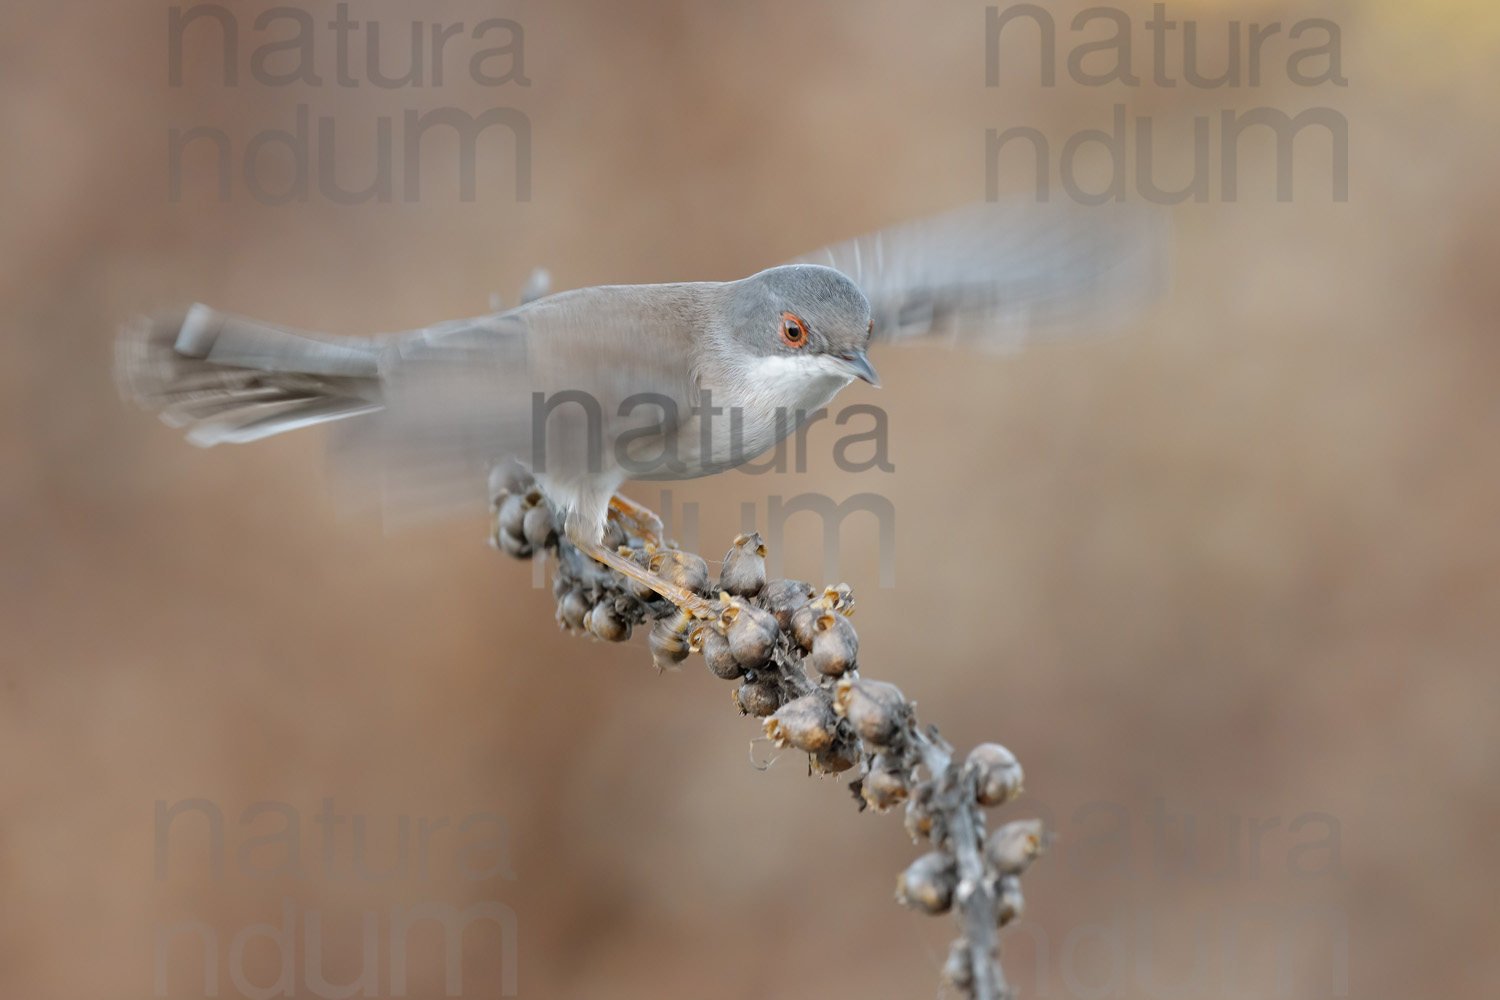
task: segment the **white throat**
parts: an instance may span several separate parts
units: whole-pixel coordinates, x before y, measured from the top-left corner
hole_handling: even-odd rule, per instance
[[[721,468],[731,467],[755,458],[797,429],[812,413],[828,405],[838,391],[853,380],[846,369],[829,357],[811,355],[763,357],[745,361],[704,387],[713,390],[713,406],[721,415],[713,417],[710,454],[700,454],[698,430],[685,434],[683,455],[692,452],[690,464],[695,466],[695,475]]]
[[[737,395],[742,397],[736,402],[747,410],[755,409],[772,414],[778,407],[786,410],[791,418],[795,420],[795,411],[811,412],[827,405],[839,391],[853,380],[846,368],[833,359],[823,355],[790,356],[774,355],[755,359],[741,369]]]

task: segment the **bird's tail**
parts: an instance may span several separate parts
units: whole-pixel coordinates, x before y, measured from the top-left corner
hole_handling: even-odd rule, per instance
[[[170,426],[188,428],[188,440],[199,446],[246,442],[301,427],[373,411],[382,407],[379,342],[302,332],[217,312],[196,304],[184,314],[137,319],[122,330],[116,344],[116,378],[123,396],[158,414]]]

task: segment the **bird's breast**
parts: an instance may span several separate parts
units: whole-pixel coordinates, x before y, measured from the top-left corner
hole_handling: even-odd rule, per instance
[[[722,472],[754,460],[794,432],[852,380],[840,370],[806,362],[813,359],[760,358],[731,372],[706,373],[700,383],[698,404],[665,440],[653,437],[636,442],[642,455],[651,455],[650,462],[638,463],[631,478],[647,480],[689,479]]]
[[[698,418],[697,435],[711,442],[710,456],[702,464],[716,468],[732,468],[757,457],[798,429],[815,412],[828,405],[840,389],[849,383],[850,378],[838,370],[809,363],[812,359],[773,357],[757,359],[721,384],[704,386],[712,393],[712,405],[723,412]],[[710,418],[709,433],[704,435],[701,420]]]

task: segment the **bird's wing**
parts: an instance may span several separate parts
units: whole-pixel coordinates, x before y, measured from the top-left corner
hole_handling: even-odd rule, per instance
[[[1017,200],[975,205],[879,231],[818,250],[790,262],[824,264],[846,273],[861,287],[872,306],[873,342],[903,342],[931,336],[990,350],[1008,351],[1039,337],[1117,329],[1129,323],[1164,290],[1169,248],[1165,223],[1159,213],[1137,206],[1084,207]]]
[[[489,470],[509,458],[534,466],[539,459],[556,480],[570,480],[600,472],[608,480],[621,466],[614,447],[622,432],[670,429],[689,417],[696,400],[692,348],[707,285],[589,287],[544,298],[505,313],[453,322],[387,338],[380,364],[384,409],[335,432],[340,469],[363,496],[379,495],[385,516],[395,521],[462,508],[484,498]],[[653,441],[644,436],[635,444],[653,455]]]

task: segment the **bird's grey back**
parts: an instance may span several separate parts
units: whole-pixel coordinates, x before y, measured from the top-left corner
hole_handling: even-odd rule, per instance
[[[722,286],[711,282],[637,286],[597,286],[555,294],[499,314],[451,322],[390,338],[381,363],[385,408],[341,432],[338,448],[343,468],[358,477],[376,476],[361,489],[377,489],[387,513],[397,516],[467,505],[484,498],[488,469],[507,457],[545,464],[556,475],[612,463],[611,445],[621,430],[655,423],[665,410],[649,400],[669,401],[683,417],[695,403],[694,344]]]

